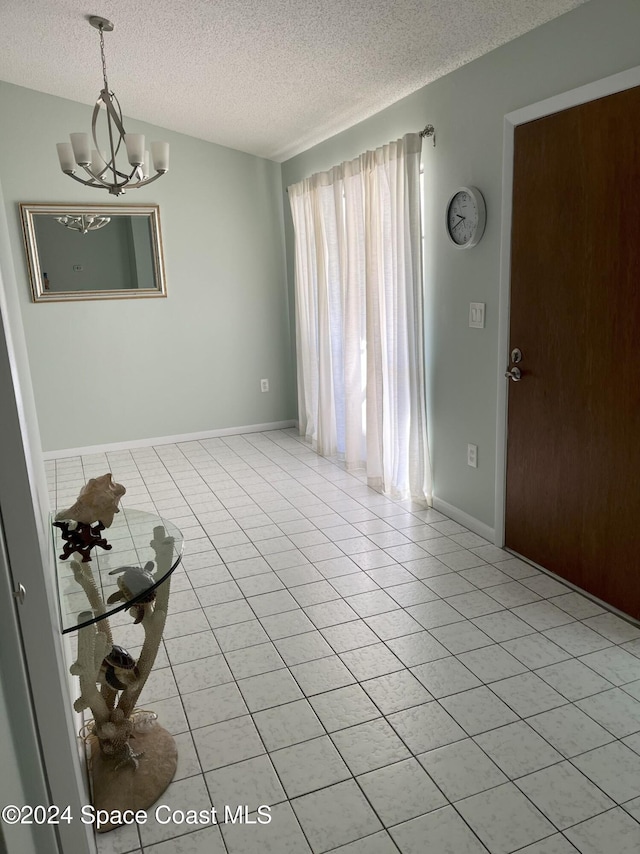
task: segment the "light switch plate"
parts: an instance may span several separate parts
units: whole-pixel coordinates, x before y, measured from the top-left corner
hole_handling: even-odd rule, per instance
[[[478,468],[478,446],[474,444],[467,444],[467,463],[469,467]]]
[[[474,328],[484,328],[485,324],[485,303],[481,303],[471,302],[469,309],[469,327]]]

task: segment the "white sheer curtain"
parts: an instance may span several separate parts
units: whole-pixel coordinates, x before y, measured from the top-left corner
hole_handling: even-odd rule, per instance
[[[288,187],[295,232],[296,344],[298,369],[299,430],[321,455],[344,458],[348,469],[365,467],[369,484],[392,496],[431,502],[431,481],[426,428],[420,204],[420,166],[421,136],[413,134]]]

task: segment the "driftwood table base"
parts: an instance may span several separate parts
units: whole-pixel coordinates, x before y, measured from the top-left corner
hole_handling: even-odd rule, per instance
[[[121,813],[127,810],[145,810],[154,804],[166,789],[174,776],[177,764],[177,751],[174,739],[163,727],[157,725],[147,732],[137,732],[131,740],[132,747],[139,756],[137,769],[130,765],[115,770],[116,761],[104,756],[95,737],[89,739],[91,751],[90,770],[93,793],[93,804],[96,810],[117,811]],[[98,827],[98,832],[103,833],[114,829],[119,825],[108,823]]]
[[[149,544],[156,560],[145,564],[154,595],[138,602],[131,597],[144,638],[137,661],[114,642],[106,605],[96,582],[90,562],[70,561],[74,578],[83,590],[91,609],[78,614],[78,639],[77,658],[69,671],[79,679],[80,695],[74,704],[75,712],[82,713],[89,710],[92,716],[86,727],[90,749],[89,770],[91,775],[93,808],[112,820],[96,822],[96,831],[103,833],[123,824],[122,814],[148,809],[157,801],[173,779],[177,764],[177,749],[173,736],[157,724],[148,729],[144,720],[149,714],[135,708],[155,661],[162,637],[169,604],[171,573],[179,561],[174,555],[175,537],[167,535],[164,524],[153,527],[153,538]],[[136,567],[123,567],[122,571],[131,573]],[[153,521],[164,521],[147,513]],[[155,574],[148,568],[157,565]]]

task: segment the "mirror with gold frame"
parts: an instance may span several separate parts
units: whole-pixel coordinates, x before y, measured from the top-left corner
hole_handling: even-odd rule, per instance
[[[167,297],[159,211],[158,205],[127,205],[39,204],[21,203],[20,209],[33,302],[40,302],[153,297]]]

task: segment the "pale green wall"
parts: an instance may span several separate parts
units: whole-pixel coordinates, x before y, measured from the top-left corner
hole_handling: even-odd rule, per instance
[[[18,212],[18,202],[113,202],[107,193],[81,187],[59,171],[55,146],[72,131],[90,129],[91,107],[0,82],[0,182],[3,188],[44,451],[281,421],[295,417],[284,254],[280,164],[131,120],[126,123],[127,130],[146,133],[148,140],[165,139],[171,144],[171,172],[148,188],[130,191],[120,201],[130,203],[157,203],[160,207],[169,298],[42,304],[31,304]],[[260,393],[260,378],[270,378],[270,393]]]
[[[432,83],[380,113],[283,164],[283,186],[288,185],[433,122],[437,130],[437,147],[426,139],[422,150],[425,171],[426,311],[428,406],[436,496],[488,525],[494,526],[496,433],[503,428],[496,421],[498,376],[503,367],[497,360],[503,117],[506,113],[579,86],[640,64],[640,4],[635,0],[594,0]],[[487,226],[483,241],[471,251],[459,251],[450,245],[444,232],[443,213],[447,199],[456,187],[470,184],[479,186],[487,202]],[[486,329],[468,329],[469,301],[486,302]],[[473,469],[466,465],[467,442],[479,445],[479,468]],[[292,283],[292,228],[287,204],[286,219],[289,279]]]

